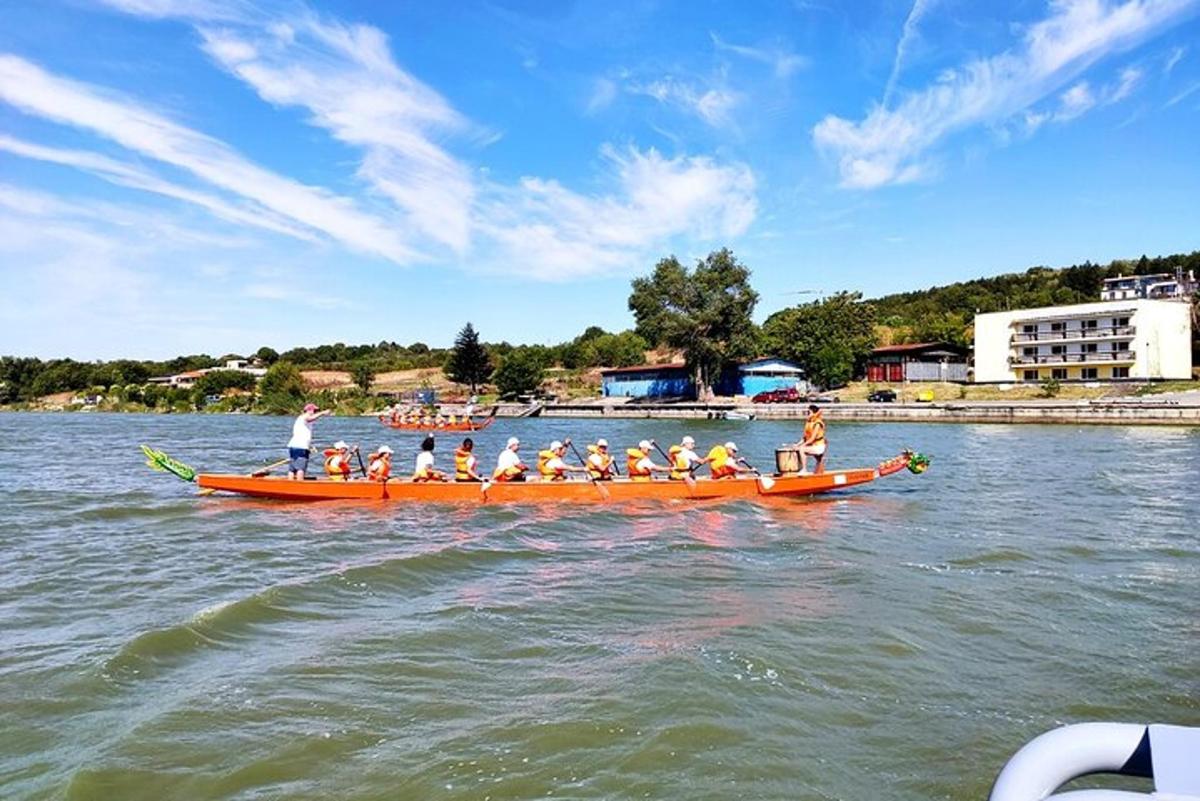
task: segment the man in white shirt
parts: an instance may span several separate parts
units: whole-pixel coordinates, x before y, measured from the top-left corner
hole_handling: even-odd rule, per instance
[[[521,460],[518,454],[520,443],[516,437],[509,437],[505,448],[499,455],[496,469],[492,478],[497,481],[525,481],[525,472],[529,469]]]
[[[301,414],[294,419],[292,436],[288,443],[289,459],[290,458],[288,479],[304,480],[312,443],[313,427],[316,421],[322,417],[334,414],[331,410],[319,410],[316,404],[308,403]]]

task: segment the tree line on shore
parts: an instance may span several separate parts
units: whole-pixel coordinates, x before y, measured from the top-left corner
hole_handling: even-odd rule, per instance
[[[285,411],[313,393],[306,388],[301,369],[348,370],[362,397],[368,396],[376,375],[388,371],[441,368],[449,379],[475,392],[490,383],[502,397],[537,391],[551,366],[578,372],[589,368],[630,366],[643,363],[649,350],[683,357],[702,396],[732,364],[761,356],[777,356],[800,364],[814,383],[825,387],[841,385],[862,373],[868,354],[880,343],[939,341],[970,344],[974,313],[1096,301],[1104,279],[1122,274],[1169,273],[1178,268],[1200,272],[1200,252],[1113,262],[1105,266],[1088,263],[1057,269],[1044,267],[867,300],[858,292],[841,292],[772,313],[760,327],[751,319],[759,297],[750,284],[751,271],[726,248],[710,253],[689,269],[672,256],[660,260],[649,275],[633,279],[628,303],[636,328],[614,334],[592,325],[574,339],[552,346],[485,343],[469,322],[460,330],[452,348],[433,348],[419,341],[406,346],[384,340],[375,345],[333,344],[278,352],[266,346],[247,356],[269,370],[260,382],[248,373],[216,368],[244,356],[195,354],[164,361],[117,360],[97,362],[10,356],[0,357],[0,405],[27,402],[62,391],[103,394],[148,407],[187,410],[215,396],[242,397],[232,405],[254,411]],[[209,370],[188,390],[147,383],[149,378],[197,370]]]

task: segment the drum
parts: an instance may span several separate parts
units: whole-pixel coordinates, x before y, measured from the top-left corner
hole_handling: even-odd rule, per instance
[[[779,475],[787,475],[799,473],[802,463],[799,449],[790,446],[776,449],[775,453],[777,473]]]

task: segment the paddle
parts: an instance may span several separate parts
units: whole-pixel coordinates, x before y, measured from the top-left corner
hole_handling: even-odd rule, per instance
[[[592,475],[587,463],[575,446],[570,438],[566,438],[564,441],[570,448],[585,470],[585,475],[588,479],[597,489],[601,495],[606,501],[611,499],[606,487],[603,486],[597,478]]]
[[[693,472],[699,465],[696,465],[689,468],[687,475],[683,479],[690,489],[694,490],[696,486],[696,481]],[[669,455],[663,451],[654,439],[649,440],[655,448],[664,458],[667,462],[669,467],[675,469],[673,461]]]
[[[362,459],[361,454],[359,446],[355,445],[353,451],[355,454],[359,465],[362,477],[367,478],[367,472]]]
[[[773,478],[764,475],[756,468],[748,462],[743,457],[739,457],[735,460],[749,469],[758,479],[761,486],[764,490],[769,490],[774,486],[775,482]]]

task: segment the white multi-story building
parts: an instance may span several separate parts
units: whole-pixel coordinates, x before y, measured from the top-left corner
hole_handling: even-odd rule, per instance
[[[1191,378],[1191,304],[1168,300],[1133,299],[980,314],[975,316],[975,382],[1036,382],[1051,378],[1059,380],[1184,379]]]

